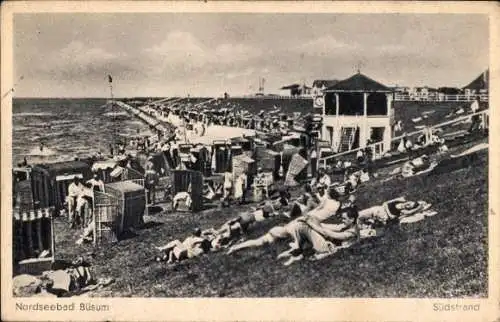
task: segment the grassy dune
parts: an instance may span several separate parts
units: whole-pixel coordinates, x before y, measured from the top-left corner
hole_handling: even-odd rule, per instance
[[[161,212],[148,216],[146,227],[133,236],[109,248],[74,245],[75,236],[59,218],[56,223],[57,258],[71,259],[80,254],[91,252],[90,261],[98,276],[113,276],[116,282],[93,296],[177,297],[487,297],[487,197],[488,157],[484,152],[468,166],[443,173],[408,179],[395,179],[389,182],[369,182],[360,189],[358,197],[360,209],[403,195],[413,200],[429,201],[439,213],[423,221],[390,229],[384,236],[370,239],[318,262],[303,261],[284,268],[275,256],[287,246],[285,241],[270,247],[246,251],[229,256],[222,253],[212,253],[172,266],[151,261],[155,253],[152,246],[183,238],[195,227],[217,227],[227,219],[249,207],[208,210],[198,214]],[[272,219],[253,230],[250,237],[260,236],[273,226],[281,223],[282,219]]]

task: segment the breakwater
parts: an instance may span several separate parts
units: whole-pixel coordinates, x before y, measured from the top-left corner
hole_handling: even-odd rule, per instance
[[[170,123],[165,120],[160,119],[160,116],[155,114],[157,112],[147,107],[148,106],[135,107],[120,101],[116,101],[113,103],[124,109],[131,114],[142,121],[158,131],[162,132],[164,134],[173,131],[173,127]]]

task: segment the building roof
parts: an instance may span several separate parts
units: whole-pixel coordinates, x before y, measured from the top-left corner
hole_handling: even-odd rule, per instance
[[[303,87],[304,88],[309,89],[311,88],[305,85],[296,84],[292,84],[290,85],[289,85],[281,87],[281,91],[282,90],[294,89]]]
[[[479,76],[466,86],[463,88],[466,89],[479,90],[484,89],[488,89],[489,87],[489,70],[486,70],[486,71],[482,73]]]
[[[90,165],[84,161],[78,160],[74,160],[70,161],[64,161],[52,163],[39,164],[34,166],[33,169],[41,169],[52,172],[57,174],[70,173],[80,173],[83,171],[90,171]]]
[[[435,92],[439,91],[435,88],[430,87],[426,86],[422,86],[424,87],[415,87],[413,88],[417,91],[421,91],[425,89],[427,89],[428,92]]]
[[[282,90],[285,90],[292,89],[300,87],[300,85],[298,84],[292,84],[290,85],[289,85],[281,87]]]
[[[360,73],[358,73],[346,79],[339,82],[332,86],[327,88],[326,91],[339,92],[392,92],[393,90],[386,86]]]
[[[314,80],[312,86],[317,88],[321,88],[324,86],[327,88],[333,86],[339,82],[339,80],[331,79],[333,80]]]

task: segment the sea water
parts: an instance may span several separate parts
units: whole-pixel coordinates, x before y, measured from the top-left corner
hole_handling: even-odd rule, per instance
[[[123,141],[139,133],[143,135],[152,135],[148,126],[130,115],[125,113],[117,106],[106,105],[106,99],[13,99],[12,114],[12,156],[14,165],[22,161],[25,156],[29,164],[48,162],[53,162],[73,159],[77,157],[85,157],[100,150],[104,154],[109,154],[109,144],[118,141]],[[43,149],[39,148],[43,143]]]

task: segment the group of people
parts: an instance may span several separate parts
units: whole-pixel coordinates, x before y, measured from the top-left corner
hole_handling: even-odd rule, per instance
[[[283,225],[273,227],[266,233],[258,238],[244,241],[229,248],[228,255],[244,249],[253,248],[276,243],[277,241],[286,239],[290,240],[288,249],[278,255],[278,259],[286,259],[285,266],[301,260],[312,250],[311,260],[320,260],[335,253],[340,249],[349,247],[356,243],[361,237],[375,236],[375,231],[388,225],[397,223],[401,219],[426,210],[432,205],[422,201],[418,202],[408,201],[402,197],[386,202],[380,205],[359,211],[355,203],[356,199],[352,193],[346,200],[340,201],[339,196],[335,189],[328,189],[318,204],[304,207],[300,216]]]
[[[165,245],[156,248],[161,254],[155,257],[155,261],[165,261],[172,263],[195,257],[210,251],[217,251],[230,245],[239,237],[243,237],[250,230],[252,226],[276,216],[289,216],[290,194],[287,189],[280,189],[276,196],[259,204],[256,208],[241,214],[225,222],[217,229],[211,228],[204,230],[197,228],[184,241],[176,240],[170,242]]]
[[[287,133],[290,128],[293,124],[292,120],[298,119],[296,117],[288,116],[280,117],[281,109],[276,106],[269,112],[262,110],[255,115],[243,110],[241,106],[233,103],[216,100],[212,100],[196,104],[176,102],[177,103],[164,106],[154,104],[148,105],[148,113],[152,115],[156,114],[166,118],[172,113],[180,117],[187,126],[192,127],[198,127],[194,130],[204,132],[206,128],[211,125],[219,125],[252,129],[266,133],[280,134]],[[209,106],[218,107],[216,111],[209,110]]]
[[[94,195],[94,191],[104,191],[104,183],[96,173],[90,180],[84,182],[76,175],[68,187],[68,193],[66,201],[68,212],[68,221],[71,228],[75,228],[78,226],[86,226],[91,222],[92,214],[92,206]]]
[[[156,260],[172,263],[195,257],[208,252],[226,248],[228,255],[245,249],[259,247],[275,243],[280,240],[289,240],[289,248],[278,255],[278,259],[285,259],[286,266],[303,259],[312,252],[310,260],[318,260],[333,254],[342,248],[350,247],[363,237],[373,236],[382,228],[396,223],[402,218],[427,210],[431,205],[422,201],[417,202],[409,201],[402,197],[359,211],[356,204],[355,189],[359,181],[353,181],[341,193],[324,169],[320,169],[317,177],[311,183],[304,186],[304,191],[293,201],[287,189],[280,189],[276,198],[265,201],[252,211],[243,213],[227,221],[219,228],[202,230],[197,228],[194,233],[183,241],[176,240],[157,248],[162,254],[156,256]],[[244,240],[248,233],[253,227],[275,216],[286,218],[287,223],[273,227],[260,238]]]

